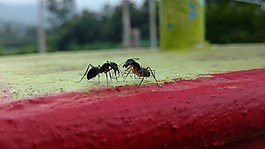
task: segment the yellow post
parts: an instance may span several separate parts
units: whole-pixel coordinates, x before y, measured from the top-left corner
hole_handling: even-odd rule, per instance
[[[186,49],[196,47],[202,47],[205,42],[204,14],[204,10],[205,0],[160,0],[160,45],[161,49],[166,50],[171,50]]]

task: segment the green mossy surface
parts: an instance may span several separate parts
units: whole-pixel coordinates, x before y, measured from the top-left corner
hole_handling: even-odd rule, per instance
[[[86,90],[95,84],[98,84],[98,78],[88,81],[85,77],[81,83],[74,83],[82,77],[88,64],[91,64],[95,66],[100,65],[107,61],[113,61],[120,64],[130,58],[140,58],[139,63],[144,67],[150,66],[155,72],[155,74],[160,83],[164,81],[171,81],[175,78],[192,79],[205,75],[233,71],[260,68],[265,68],[265,45],[228,45],[226,46],[214,46],[208,49],[201,50],[195,49],[188,52],[182,52],[170,51],[168,52],[156,50],[144,49],[133,50],[97,51],[65,52],[59,53],[51,53],[44,55],[35,54],[14,56],[0,57],[0,75],[6,79],[0,79],[0,87],[2,88],[9,89],[13,99],[18,99],[70,91],[84,91]],[[123,78],[119,77],[120,82],[116,82],[115,80],[109,81],[110,86],[124,85],[129,84],[138,84],[141,80],[128,77],[126,81],[122,82]],[[106,85],[105,74],[100,75],[101,84]],[[155,83],[152,78],[147,78],[143,83]]]

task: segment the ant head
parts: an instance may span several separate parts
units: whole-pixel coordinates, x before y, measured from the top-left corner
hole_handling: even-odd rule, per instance
[[[128,60],[124,63],[123,67],[127,68],[128,66],[133,65],[131,64],[135,62],[135,60],[139,60],[139,58],[132,58],[130,59],[126,59]]]

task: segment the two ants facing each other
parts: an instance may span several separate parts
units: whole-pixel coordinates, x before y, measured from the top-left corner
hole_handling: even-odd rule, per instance
[[[77,83],[81,82],[85,75],[87,75],[87,79],[89,80],[96,77],[98,74],[98,81],[99,79],[99,74],[101,73],[105,73],[107,82],[108,85],[108,73],[109,73],[111,80],[112,78],[110,71],[113,70],[117,82],[118,82],[117,78],[117,74],[121,73],[121,72],[118,66],[115,62],[108,61],[101,66],[96,67],[91,64],[89,64],[84,74],[80,80],[81,81],[75,82]],[[126,62],[122,63],[124,65],[121,67],[126,68],[127,73],[123,81],[125,81],[128,76],[131,72],[139,77],[141,77],[142,78],[140,84],[139,84],[140,86],[145,77],[149,77],[152,75],[158,86],[159,86],[158,82],[155,76],[150,67],[144,68],[140,66],[140,64],[135,61],[140,59],[138,58],[130,58],[132,59],[128,59]],[[91,68],[91,69],[88,68],[92,67]]]

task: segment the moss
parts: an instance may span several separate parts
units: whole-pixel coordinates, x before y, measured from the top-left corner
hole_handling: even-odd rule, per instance
[[[265,56],[264,45],[230,45],[228,46],[214,46],[211,48],[203,50],[190,50],[191,52],[162,51],[154,50],[132,50],[100,51],[90,51],[58,53],[52,53],[45,55],[40,55],[36,54],[15,56],[1,57],[0,62],[1,63],[0,67],[1,73],[5,76],[8,87],[14,99],[21,98],[71,91],[84,91],[86,90],[95,84],[99,84],[97,78],[89,81],[85,79],[79,83],[74,83],[81,78],[88,64],[92,64],[96,66],[102,64],[108,60],[113,61],[119,64],[125,61],[129,58],[139,57],[141,59],[138,62],[144,67],[150,66],[155,72],[156,77],[160,82],[167,81],[171,81],[175,78],[192,79],[196,78],[199,76],[208,76],[209,74],[257,68],[265,67]],[[141,80],[128,77],[126,81],[122,82],[123,78],[119,78],[120,82],[116,82],[115,80],[110,81],[110,85],[138,84]],[[103,73],[100,78],[102,84],[106,85],[105,75]],[[147,78],[143,83],[154,83],[153,78]]]

